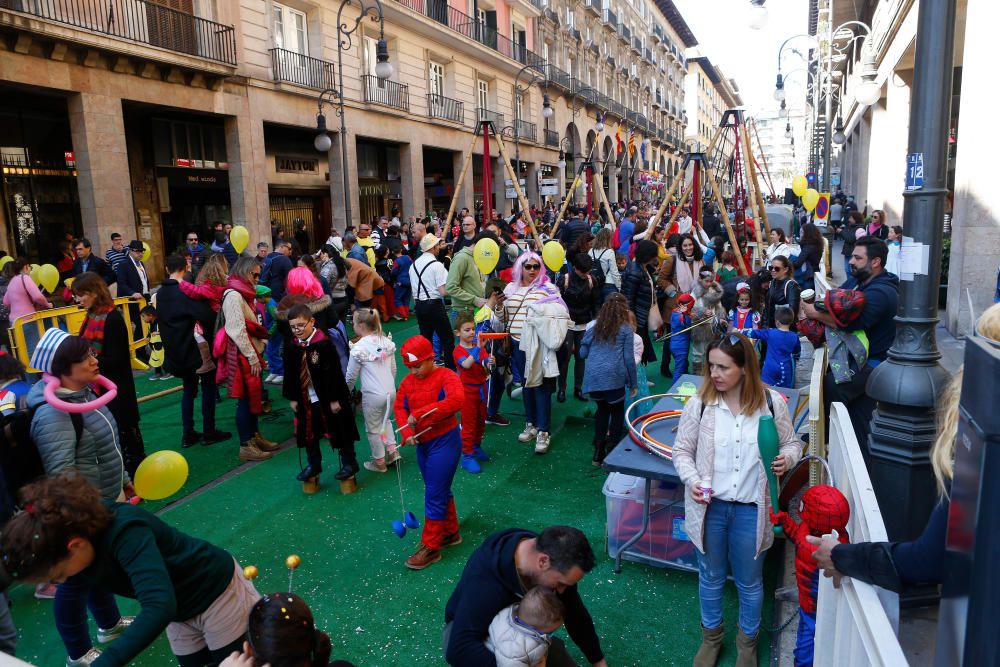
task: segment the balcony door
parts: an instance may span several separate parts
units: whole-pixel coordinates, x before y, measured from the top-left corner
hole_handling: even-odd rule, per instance
[[[149,44],[193,55],[200,55],[193,10],[193,0],[150,0],[143,4],[146,14]]]
[[[277,79],[291,81],[306,86],[324,88],[322,72],[309,67],[309,55],[306,16],[303,12],[277,3],[273,3],[273,31],[275,47],[279,50],[278,66],[282,69]]]
[[[448,117],[446,113],[445,86],[445,70],[442,64],[430,61],[428,63],[428,87],[430,94],[429,102],[433,117]]]

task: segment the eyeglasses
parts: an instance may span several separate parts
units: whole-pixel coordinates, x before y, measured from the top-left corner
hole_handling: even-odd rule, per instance
[[[260,275],[261,275],[260,272],[254,272],[251,274],[254,279],[259,279]]]
[[[186,239],[189,242],[197,242],[199,238],[195,237],[190,237]]]
[[[535,271],[540,270],[540,264],[536,264],[532,263],[533,264],[524,264],[523,267],[526,270],[531,271]]]
[[[728,338],[728,342],[730,347],[735,347],[739,345],[740,340],[740,336],[735,333],[720,333],[718,341],[723,342]]]

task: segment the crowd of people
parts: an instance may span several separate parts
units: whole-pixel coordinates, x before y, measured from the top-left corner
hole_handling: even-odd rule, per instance
[[[501,405],[520,400],[526,417],[517,439],[542,456],[553,448],[552,402],[594,402],[593,463],[598,466],[622,438],[627,403],[649,392],[651,364],[673,383],[689,372],[705,378],[699,393],[687,403],[678,428],[674,462],[686,488],[687,531],[697,549],[704,643],[695,664],[714,665],[722,639],[721,592],[730,567],[740,596],[739,664],[755,664],[763,596],[762,555],[772,544],[764,465],[780,476],[796,463],[802,450],[783,399],[769,387],[794,387],[801,336],[819,326],[865,337],[865,356],[846,358],[847,373],[827,373],[826,400],[847,403],[856,427],[866,429],[873,407],[864,393],[865,378],[885,357],[893,339],[898,280],[888,267],[892,240],[882,211],[843,232],[851,240],[843,289],[864,293],[864,306],[849,323],[813,296],[815,274],[829,257],[829,243],[815,224],[803,224],[796,239],[773,226],[765,248],[747,242],[744,232],[732,248],[716,213],[669,206],[659,216],[654,201],[617,205],[613,221],[572,206],[562,221],[551,207],[534,212],[538,232],[520,216],[482,220],[464,208],[452,220],[379,217],[315,243],[301,224],[288,239],[279,225],[253,249],[237,252],[228,238],[232,227],[219,223],[206,247],[194,231],[165,263],[167,277],[153,293],[142,258],[143,244],[113,235],[105,260],[94,254],[89,239],[78,239],[67,298],[87,311],[77,336],[52,328],[30,345],[33,367],[56,379],[62,400],[95,406],[80,419],[46,404],[43,385],[22,382],[23,367],[6,370],[12,381],[0,391],[25,393],[47,478],[25,488],[0,543],[4,568],[14,580],[56,583],[56,623],[68,654],[67,664],[125,665],[164,629],[180,665],[216,664],[234,651],[228,664],[263,664],[272,656],[286,656],[280,664],[326,664],[331,651],[304,601],[285,592],[261,597],[227,552],[174,529],[126,500],[135,495],[130,481],[145,453],[127,340],[129,321],[115,306],[110,292],[151,301],[143,316],[162,338],[166,372],[182,380],[182,449],[232,441],[215,423],[221,385],[234,406],[239,460],[266,461],[280,448],[260,434],[259,416],[269,409],[269,387],[279,387],[294,413],[295,442],[307,452],[298,480],[316,479],[324,470],[323,438],[336,454],[334,479],[385,473],[413,448],[425,487],[423,527],[419,545],[404,565],[419,571],[442,559],[444,549],[462,542],[452,482],[458,470],[481,475],[491,455],[482,447],[485,429],[510,427]],[[443,653],[450,665],[566,664],[565,649],[549,635],[563,624],[592,665],[605,664],[594,624],[575,587],[594,564],[593,551],[580,530],[556,526],[537,533],[510,529],[493,534],[474,552],[445,610]],[[26,275],[27,259],[7,263],[0,284],[10,320],[53,304]],[[759,461],[755,424],[764,414],[775,417],[781,449],[774,461]],[[497,244],[500,260],[488,275],[480,271],[474,252],[484,238]],[[415,316],[420,333],[397,345],[382,325]],[[279,631],[274,606],[288,605],[302,622],[296,633]],[[135,619],[119,614],[112,593],[140,599],[142,610]],[[100,374],[115,384],[118,393],[105,404],[93,383]],[[558,242],[566,255],[561,264],[546,263],[543,242]],[[98,624],[103,651],[93,647],[85,624],[88,607]],[[360,462],[356,449],[363,431],[369,450]],[[194,404],[200,389],[201,431],[196,429]],[[408,372],[397,385],[397,351]]]

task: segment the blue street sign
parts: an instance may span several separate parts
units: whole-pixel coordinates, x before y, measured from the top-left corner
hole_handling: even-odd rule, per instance
[[[913,153],[907,155],[907,167],[905,191],[912,191],[922,189],[924,182],[924,162],[922,153]]]
[[[815,172],[807,172],[806,177],[809,187],[813,187],[817,184],[818,180],[817,173]]]

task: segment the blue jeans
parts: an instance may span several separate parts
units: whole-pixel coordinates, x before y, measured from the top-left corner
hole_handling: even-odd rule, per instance
[[[200,381],[202,387],[201,410],[203,431],[210,434],[216,430],[215,419],[215,413],[217,390],[214,372],[199,374],[193,374],[183,377],[183,390],[181,408],[183,434],[188,434],[194,431],[194,401],[198,394],[198,386]]]
[[[54,605],[54,614],[56,626],[70,658],[76,659],[88,652],[92,647],[87,617],[88,607],[99,628],[106,629],[114,627],[121,618],[113,593],[92,587],[84,578],[77,575],[58,585]]]
[[[714,499],[708,506],[704,524],[704,554],[696,550],[699,568],[699,591],[702,625],[707,629],[719,628],[723,623],[722,598],[727,575],[727,568],[731,567],[739,598],[739,628],[751,639],[759,632],[764,594],[763,579],[762,575],[764,555],[755,558],[756,551],[758,510],[756,505],[737,503]]]
[[[17,642],[17,631],[10,613],[10,603],[5,593],[0,593],[0,652],[14,656]]]
[[[489,393],[487,401],[487,416],[493,416],[498,414],[505,389],[505,374],[502,370],[494,369],[491,373],[491,378],[489,384]]]
[[[844,256],[844,260],[845,280],[850,277],[851,277],[851,273],[850,256]]]
[[[265,355],[268,367],[268,372],[275,375],[284,375],[283,360],[281,350],[284,336],[277,330],[268,340],[265,349]]]
[[[236,408],[235,417],[239,438],[241,445],[248,442],[259,430],[258,421],[258,416],[251,413],[248,398],[244,397],[238,400]]]
[[[522,391],[522,399],[525,407],[526,421],[534,425],[540,432],[549,432],[551,419],[551,398],[553,391],[553,383],[551,379],[545,379],[539,387],[524,387]],[[525,377],[526,356],[519,346],[514,346],[513,351],[513,363],[515,371],[515,376]]]
[[[602,305],[611,294],[619,291],[617,287],[610,283],[605,283],[601,289],[601,297],[600,301]]]

